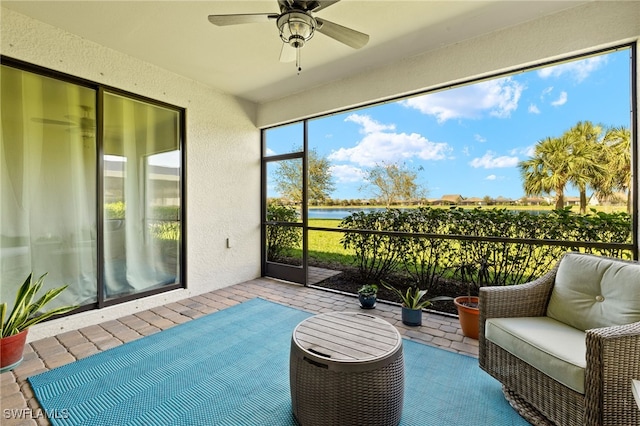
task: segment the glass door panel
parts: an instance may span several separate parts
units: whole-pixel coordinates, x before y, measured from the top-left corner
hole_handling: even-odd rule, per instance
[[[293,158],[276,161],[265,162],[266,174],[266,200],[265,251],[266,275],[275,277],[295,282],[304,283],[306,274],[304,266],[303,245],[303,217],[302,200],[303,176],[302,172],[303,166],[303,158]]]
[[[46,273],[43,291],[66,284],[69,288],[51,303],[50,307],[75,304],[86,305],[96,302],[97,296],[96,161],[96,90],[3,65],[1,69],[1,97],[2,113],[0,161],[0,203],[1,207],[0,236],[0,300],[13,304],[16,290],[32,272],[35,278]]]
[[[104,253],[105,277],[104,294],[106,300],[126,296],[180,283],[180,269],[182,228],[181,183],[180,120],[178,111],[105,92],[103,101],[105,118],[104,133]]]

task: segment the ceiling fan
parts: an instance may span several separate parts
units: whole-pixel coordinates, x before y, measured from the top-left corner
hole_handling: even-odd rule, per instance
[[[95,131],[95,121],[92,117],[92,113],[93,109],[89,106],[85,105],[79,105],[83,116],[65,115],[66,118],[73,121],[66,121],[48,118],[33,117],[31,120],[38,123],[49,125],[69,126],[69,130],[75,129],[79,129],[83,138],[92,138]]]
[[[366,45],[369,39],[368,35],[321,18],[313,16],[317,12],[338,2],[339,0],[314,1],[298,0],[277,0],[280,13],[235,14],[215,15],[209,15],[208,19],[213,25],[222,26],[255,23],[261,23],[275,20],[283,44],[280,56],[281,62],[289,62],[296,59],[298,71],[301,71],[300,60],[300,49],[312,38],[316,31],[353,48],[358,49]]]

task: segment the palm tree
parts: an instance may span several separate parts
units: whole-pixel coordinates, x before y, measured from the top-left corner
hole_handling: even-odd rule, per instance
[[[603,147],[605,148],[600,157],[600,163],[608,166],[606,175],[594,182],[594,187],[597,195],[601,198],[610,197],[616,191],[622,191],[626,192],[627,204],[627,213],[631,214],[631,142],[630,129],[623,127],[613,127],[606,130],[603,140]]]
[[[602,128],[588,121],[578,123],[566,132],[559,138],[547,138],[538,142],[535,148],[533,158],[519,163],[519,167],[523,178],[526,195],[540,195],[554,192],[556,196],[556,209],[564,208],[564,192],[566,185],[573,184],[580,192],[580,213],[586,213],[587,199],[586,193],[588,187],[596,188],[600,184],[603,188],[608,187],[605,183],[608,172],[606,166],[609,162],[602,159],[607,146],[601,138]]]
[[[548,137],[538,142],[535,147],[533,156],[528,160],[523,161],[518,164],[524,184],[524,189],[527,196],[555,193],[555,208],[560,209],[564,207],[564,190],[570,179],[570,174],[567,166],[569,163],[568,158],[570,154],[570,140],[566,135],[559,138]]]
[[[580,213],[585,214],[586,212],[587,199],[586,194],[587,186],[594,186],[594,182],[598,182],[603,180],[607,171],[605,165],[600,160],[603,149],[603,145],[600,136],[602,132],[601,126],[594,125],[589,121],[579,122],[573,127],[565,133],[570,142],[569,153],[567,160],[567,167],[569,171],[569,182],[578,188],[580,196]]]

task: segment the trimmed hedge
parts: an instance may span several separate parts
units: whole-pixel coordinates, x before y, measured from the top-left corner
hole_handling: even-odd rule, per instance
[[[524,211],[510,211],[506,209],[459,208],[443,209],[423,207],[404,211],[393,209],[368,213],[358,211],[345,218],[339,226],[347,230],[341,241],[344,248],[354,250],[362,282],[377,282],[396,272],[405,272],[421,288],[430,288],[440,276],[480,286],[512,285],[530,281],[546,272],[566,250],[577,250],[615,257],[631,257],[630,251],[618,249],[598,249],[579,247],[575,242],[632,243],[631,216],[625,213],[605,213],[599,212],[583,215],[571,213],[569,208],[536,214]],[[565,241],[566,244],[554,245],[512,241],[506,239],[524,239]],[[382,235],[347,231],[350,229],[384,231],[407,234]],[[429,237],[410,236],[412,234],[436,234]],[[464,239],[464,237],[479,237],[479,239]]]

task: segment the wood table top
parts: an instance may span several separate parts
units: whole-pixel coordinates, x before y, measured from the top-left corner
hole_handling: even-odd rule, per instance
[[[386,321],[373,315],[356,312],[331,312],[310,317],[299,324],[294,331],[293,338],[298,346],[314,356],[337,362],[366,362],[382,359],[396,352],[403,342],[397,329]]]

